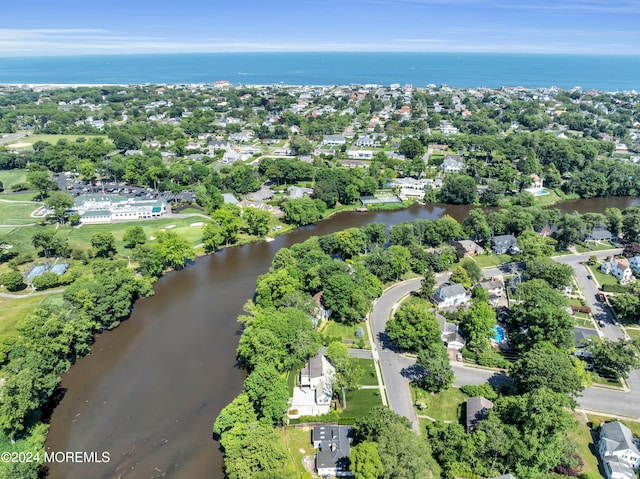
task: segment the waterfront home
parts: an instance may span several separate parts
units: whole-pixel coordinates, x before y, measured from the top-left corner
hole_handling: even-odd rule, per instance
[[[432,298],[433,302],[437,305],[438,308],[444,308],[458,306],[464,304],[468,301],[469,297],[468,293],[462,285],[454,282],[453,284],[440,286]]]
[[[584,242],[592,242],[599,243],[605,241],[611,241],[613,238],[613,234],[608,230],[604,228],[594,228],[591,233],[588,234],[585,238]]]
[[[514,235],[499,235],[491,237],[492,247],[493,251],[497,254],[514,254],[519,251],[517,245],[517,241]]]
[[[622,282],[628,281],[632,276],[632,272],[630,266],[629,260],[625,258],[620,258],[620,259],[612,257],[600,266],[601,271],[606,274],[610,274],[618,279]]]
[[[463,167],[464,167],[464,163],[461,156],[457,155],[446,155],[443,162],[441,166],[441,171],[444,173],[460,173]]]
[[[288,198],[291,199],[299,199],[306,195],[312,195],[314,191],[313,189],[309,188],[293,186],[288,187],[289,194]]]
[[[315,426],[312,431],[312,440],[313,446],[319,450],[316,455],[316,470],[318,475],[324,477],[331,476],[342,477],[355,475],[350,470],[350,450],[353,439],[353,426],[329,425]]]
[[[600,437],[598,445],[598,452],[604,465],[605,474],[608,479],[635,479],[635,475],[634,470],[637,470],[640,465],[640,453],[633,436],[628,427],[618,421],[614,421],[600,425]]]
[[[466,257],[473,256],[478,254],[482,254],[486,251],[475,242],[471,240],[458,240],[453,243],[453,246],[456,248],[458,257]]]
[[[466,404],[466,429],[468,433],[474,430],[478,421],[485,419],[488,411],[494,407],[493,402],[482,396],[475,396],[467,399]]]
[[[399,188],[399,196],[403,198],[410,197],[414,197],[423,198],[427,187],[432,181],[432,180],[424,178],[422,179],[416,179],[409,177],[404,177],[391,180],[387,184],[388,187]]]
[[[333,392],[333,384],[335,380],[335,369],[324,355],[318,354],[308,361],[301,371],[299,377],[299,385],[293,389],[293,395],[288,413],[289,418],[297,418],[301,416],[313,416],[326,414],[330,412],[331,401]]]

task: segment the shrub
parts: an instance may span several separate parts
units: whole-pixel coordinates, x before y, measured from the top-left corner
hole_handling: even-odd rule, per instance
[[[8,263],[10,267],[15,269],[18,266],[33,261],[33,257],[32,253],[23,253],[11,259]]]
[[[362,327],[358,327],[355,332],[355,337],[358,338],[363,338],[364,336],[364,330]]]
[[[477,385],[479,386],[469,385],[461,386],[460,390],[471,397],[476,396],[483,396],[490,400],[495,400],[498,396],[497,392],[488,384]]]
[[[591,428],[593,429],[597,429],[600,427],[601,423],[602,422],[598,419],[593,419],[591,422]]]
[[[23,280],[22,274],[18,271],[11,271],[2,275],[2,282],[8,291],[18,291],[24,289],[26,285]]]
[[[32,279],[32,283],[33,287],[38,290],[42,290],[51,288],[55,287],[59,285],[58,275],[52,272],[47,272],[43,274]]]

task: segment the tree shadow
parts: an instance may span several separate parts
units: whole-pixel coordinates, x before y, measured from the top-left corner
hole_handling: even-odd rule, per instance
[[[396,353],[401,353],[405,351],[403,349],[398,347],[389,337],[385,331],[378,333],[378,339],[380,343],[382,348],[390,351]]]
[[[424,370],[420,365],[415,364],[411,366],[406,367],[401,370],[401,375],[405,378],[413,382],[419,382],[423,378],[424,374]]]

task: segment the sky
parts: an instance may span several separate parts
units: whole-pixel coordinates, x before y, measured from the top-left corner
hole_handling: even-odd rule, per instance
[[[0,18],[0,57],[151,53],[295,51],[367,51],[553,53],[640,54],[640,0],[296,0],[110,0],[101,2],[88,0],[8,0],[3,3]]]

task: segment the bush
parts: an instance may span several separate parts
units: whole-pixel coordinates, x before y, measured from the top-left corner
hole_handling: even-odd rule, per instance
[[[488,384],[484,384],[476,386],[470,385],[461,386],[460,390],[471,397],[476,396],[482,396],[490,400],[495,400],[498,396],[497,392]]]
[[[32,253],[23,253],[11,259],[8,263],[10,267],[15,269],[18,266],[33,261],[33,257]]]
[[[4,274],[1,279],[3,283],[7,290],[13,292],[18,291],[24,289],[26,285],[23,280],[22,274],[18,271],[11,271]]]
[[[364,336],[364,330],[362,327],[358,327],[355,332],[355,337],[358,338],[363,338]]]
[[[593,429],[597,429],[600,427],[601,423],[602,422],[598,419],[593,419],[591,422],[591,428]]]
[[[14,183],[10,188],[11,191],[13,192],[24,191],[29,189],[29,187],[28,183]]]
[[[32,283],[33,287],[38,290],[43,290],[55,287],[59,285],[58,275],[52,272],[47,272],[43,274],[32,279]]]
[[[603,284],[602,286],[602,290],[606,292],[612,292],[621,293],[628,292],[629,288],[619,284]]]

